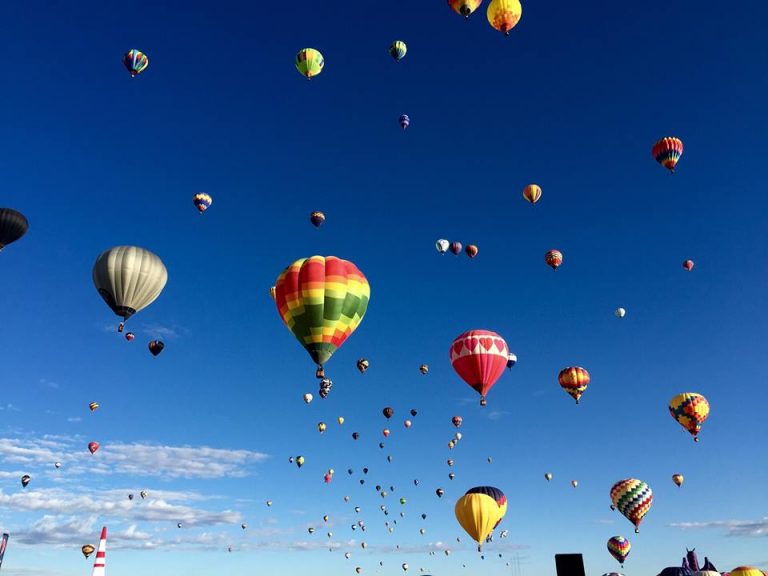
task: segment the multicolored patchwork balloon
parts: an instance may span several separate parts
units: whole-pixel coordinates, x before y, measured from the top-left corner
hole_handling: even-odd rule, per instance
[[[212,204],[212,198],[209,194],[205,193],[198,193],[193,196],[193,203],[198,210],[200,214],[206,211]]]
[[[281,317],[288,328],[305,348],[320,369],[355,330],[364,317],[370,299],[370,287],[366,278],[353,263],[333,256],[314,256],[295,261],[280,274],[275,285],[275,301]]]
[[[652,154],[656,161],[669,170],[674,173],[676,165],[683,152],[683,143],[679,138],[673,137],[664,137],[655,143],[652,149]]]
[[[669,404],[669,411],[672,417],[691,434],[693,435],[695,442],[699,440],[697,435],[701,429],[702,425],[707,418],[710,410],[709,404],[705,397],[697,393],[683,393],[674,397]]]
[[[623,564],[630,552],[631,548],[631,544],[629,540],[622,536],[612,536],[607,542],[607,548],[609,552],[620,564],[623,569]]]
[[[610,495],[612,503],[611,509],[618,509],[628,520],[634,524],[636,533],[639,533],[639,526],[643,518],[650,509],[653,499],[653,493],[649,485],[641,480],[630,478],[615,483],[610,490]]]
[[[449,354],[453,368],[464,381],[481,395],[481,404],[485,406],[485,396],[503,373],[508,361],[508,347],[503,338],[495,332],[484,330],[471,330],[457,336],[450,347]]]
[[[123,55],[123,64],[129,72],[132,78],[145,70],[148,66],[148,57],[140,51],[135,49],[132,49]]]
[[[590,381],[590,376],[586,369],[579,367],[569,367],[560,371],[558,379],[560,385],[569,395],[573,397],[578,404],[583,393],[587,388]]]

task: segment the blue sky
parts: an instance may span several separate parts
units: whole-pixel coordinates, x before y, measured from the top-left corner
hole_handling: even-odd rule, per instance
[[[318,574],[399,574],[402,562],[425,574],[553,574],[555,552],[582,552],[589,575],[619,569],[604,547],[608,537],[622,533],[634,544],[623,574],[656,574],[694,546],[724,571],[744,563],[768,568],[768,465],[763,397],[767,274],[761,247],[768,225],[763,185],[766,179],[764,5],[683,1],[656,6],[526,1],[522,21],[507,39],[487,26],[484,6],[466,23],[442,2],[334,3],[164,3],[31,2],[6,6],[3,14],[4,86],[0,122],[0,202],[29,216],[30,233],[1,253],[0,344],[5,371],[0,426],[0,525],[12,534],[2,572],[18,576],[76,575],[91,570],[78,551],[109,525],[109,574]],[[364,322],[327,366],[335,386],[329,398],[304,405],[302,394],[316,391],[313,363],[282,324],[267,291],[286,264],[311,254],[335,255],[354,261],[372,284],[372,298]],[[144,245],[163,258],[170,275],[161,298],[128,322],[138,338],[129,344],[114,331],[117,320],[92,287],[91,268],[100,251],[118,244]],[[448,347],[456,335],[472,327],[502,334],[520,361],[493,389],[486,409],[449,366]],[[469,486],[498,485],[508,496],[507,539],[496,538],[481,560],[453,516],[453,503]],[[653,487],[656,500],[639,533],[608,506],[610,485],[625,477],[641,477]],[[668,416],[667,401],[683,390],[704,393],[713,408],[698,445]],[[665,134],[683,138],[686,151],[673,177],[653,161],[649,148]],[[557,373],[569,364],[587,367],[593,379],[579,407],[558,387]],[[309,83],[292,66],[296,51],[309,45],[325,54],[326,70]],[[478,245],[478,258],[439,256],[432,246],[439,237]],[[147,52],[150,68],[132,81],[119,60],[130,47]],[[200,190],[215,197],[211,210],[199,217],[190,200]],[[532,208],[520,194],[531,181],[543,186],[543,200]],[[542,260],[547,249],[560,248],[566,261],[555,273]],[[453,414],[463,415],[462,442],[449,452]],[[410,49],[401,63],[391,61],[386,48],[398,38]],[[384,450],[378,448],[387,404],[396,410]],[[324,210],[328,219],[319,231],[307,222],[311,210]],[[150,339],[163,338],[167,348],[155,359],[145,348]],[[364,355],[372,367],[360,376],[354,362]],[[408,431],[401,424],[411,407],[419,411]],[[287,460],[300,453],[308,460],[300,471]],[[412,119],[405,134],[396,123],[402,112]],[[669,479],[677,471],[687,478],[680,490]],[[85,447],[93,439],[103,446],[93,458]],[[330,486],[321,480],[329,466],[337,472]],[[382,501],[374,485],[396,489]],[[18,480],[24,472],[34,479],[25,491]],[[687,257],[697,264],[690,274],[680,268]],[[612,316],[617,305],[628,309],[623,321]],[[349,529],[360,518],[368,529]]]

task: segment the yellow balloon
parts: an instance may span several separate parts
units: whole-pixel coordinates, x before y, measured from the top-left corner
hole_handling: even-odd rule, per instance
[[[345,420],[344,417],[339,416],[337,420],[338,424],[341,425],[343,424]]]
[[[481,545],[502,517],[501,510],[496,501],[491,497],[485,494],[473,493],[464,495],[456,502],[455,513],[457,520],[467,533]]]
[[[763,572],[756,568],[747,566],[740,566],[730,571],[731,576],[763,576]]]
[[[522,14],[522,7],[519,0],[492,0],[487,9],[487,18],[492,27],[508,36],[510,31],[516,26],[520,19]]]

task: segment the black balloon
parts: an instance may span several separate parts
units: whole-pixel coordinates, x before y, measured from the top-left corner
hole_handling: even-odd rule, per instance
[[[8,208],[0,208],[0,250],[2,250],[5,246],[14,242],[23,236],[27,232],[29,225],[25,216],[16,210]]]

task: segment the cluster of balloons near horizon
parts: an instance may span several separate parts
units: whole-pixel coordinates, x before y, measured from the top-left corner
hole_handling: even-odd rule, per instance
[[[449,251],[456,256],[462,252],[463,245],[458,241],[450,242],[445,239],[438,239],[435,244],[436,250],[442,255]],[[465,252],[470,259],[476,257],[479,251],[478,246],[469,243],[464,249]]]

